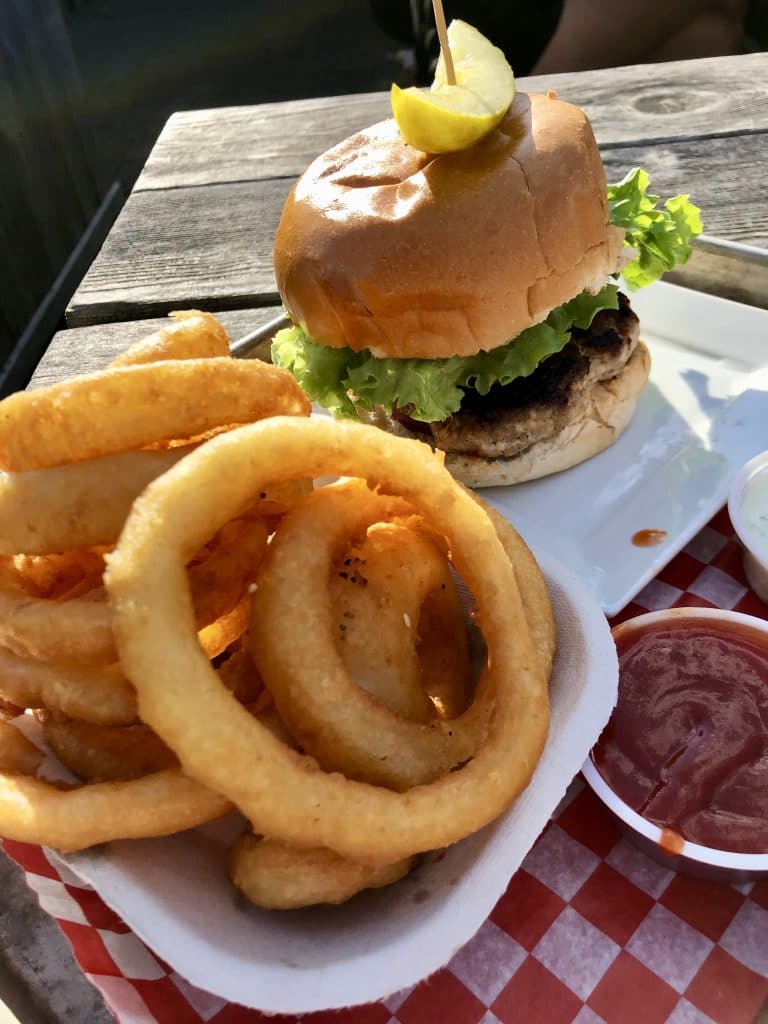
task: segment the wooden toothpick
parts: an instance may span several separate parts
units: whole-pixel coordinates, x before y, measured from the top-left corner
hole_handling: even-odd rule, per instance
[[[436,25],[437,30],[444,61],[446,74],[447,84],[452,85],[456,85],[456,81],[455,70],[448,42],[446,24],[442,0],[433,0],[433,7]]]

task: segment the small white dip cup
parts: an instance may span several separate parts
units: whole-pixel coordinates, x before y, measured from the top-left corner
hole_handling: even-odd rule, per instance
[[[663,830],[640,815],[620,798],[598,771],[590,755],[582,765],[582,773],[589,785],[610,811],[620,827],[636,845],[656,861],[673,870],[701,878],[727,882],[748,881],[768,876],[768,853],[743,853],[720,850],[693,843],[680,837],[679,852],[670,853],[665,847]],[[740,624],[765,633],[768,646],[768,621],[744,614],[707,608],[681,607],[641,615],[618,625],[612,631],[615,637],[625,628],[671,622],[675,620],[705,619],[726,624]]]
[[[744,570],[751,587],[762,600],[768,602],[768,450],[749,461],[738,471],[731,484],[728,500],[728,512],[735,531],[744,549],[743,558]]]

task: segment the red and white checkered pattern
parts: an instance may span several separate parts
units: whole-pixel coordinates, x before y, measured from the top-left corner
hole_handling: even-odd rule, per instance
[[[119,1024],[251,1024],[258,1022],[317,1024],[662,1024],[753,1024],[768,1000],[768,881],[732,886],[689,879],[653,862],[621,836],[601,803],[579,778],[478,934],[446,967],[414,988],[379,1003],[344,1011],[307,1014],[302,1017],[265,1017],[194,988],[158,959],[98,897],[71,875],[62,878],[39,847],[7,841],[4,850],[22,866],[43,907],[57,919],[83,971],[101,992]],[[741,555],[726,514],[722,510],[615,620],[669,606],[708,606],[734,609],[768,619],[768,608],[750,592],[741,565]]]

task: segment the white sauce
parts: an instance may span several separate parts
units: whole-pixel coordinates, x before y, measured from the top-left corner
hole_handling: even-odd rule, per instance
[[[748,482],[742,501],[741,509],[745,524],[747,529],[763,547],[768,547],[768,472],[763,472],[754,477]]]

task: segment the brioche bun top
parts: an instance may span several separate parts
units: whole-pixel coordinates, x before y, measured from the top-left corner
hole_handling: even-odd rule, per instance
[[[624,232],[609,225],[604,167],[589,122],[581,109],[550,96],[518,94],[502,124],[472,148],[450,154],[428,155],[405,144],[393,119],[384,121],[344,140],[317,158],[299,179],[287,199],[276,236],[274,258],[278,288],[287,309],[315,342],[328,346],[370,350],[378,357],[429,359],[470,355],[504,344],[585,289],[598,290],[616,266]]]

